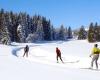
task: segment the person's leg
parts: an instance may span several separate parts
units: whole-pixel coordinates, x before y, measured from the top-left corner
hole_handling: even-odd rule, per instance
[[[58,55],[56,56],[57,62],[58,64]]]
[[[63,63],[64,63],[60,55],[59,57],[62,62]]]
[[[26,52],[24,52],[23,57],[25,56]]]
[[[93,68],[93,64],[95,60],[95,55],[94,55],[91,62],[91,68]]]
[[[98,62],[99,55],[97,55],[95,60],[96,68],[97,69],[98,69],[98,65],[97,60]]]
[[[95,60],[96,68],[97,69],[98,69],[98,65],[97,60]]]
[[[26,52],[26,56],[28,57],[28,52]]]

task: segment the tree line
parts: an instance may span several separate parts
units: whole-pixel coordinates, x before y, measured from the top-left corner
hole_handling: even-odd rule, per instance
[[[12,42],[22,42],[24,43],[29,42],[44,41],[60,40],[65,40],[69,39],[73,37],[72,30],[70,26],[68,28],[63,26],[62,24],[59,28],[55,28],[51,23],[51,21],[46,19],[46,17],[39,15],[35,15],[31,16],[28,14],[24,12],[16,13],[15,13],[11,11],[4,11],[4,9],[1,9],[0,12],[0,43],[8,44]]]
[[[96,23],[92,23],[92,21],[88,27],[89,29],[86,30],[84,27],[85,26],[81,26],[80,30],[77,32],[78,37],[76,38],[80,40],[87,39],[88,41],[89,42],[99,42],[100,40],[100,25],[98,25],[97,21]]]

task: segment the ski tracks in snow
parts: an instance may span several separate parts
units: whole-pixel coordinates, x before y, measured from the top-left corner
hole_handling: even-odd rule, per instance
[[[57,63],[56,58],[56,53],[53,53],[46,50],[42,49],[37,46],[35,47],[31,46],[30,49],[28,58],[26,57],[23,58],[32,62],[36,62],[44,64],[57,66],[71,68],[76,68],[77,66],[80,61],[81,60],[75,57],[67,56],[66,55],[62,55],[62,60],[63,58],[64,63],[61,62],[59,58],[59,63]],[[16,54],[18,57],[22,57],[22,56],[24,52],[22,51],[24,51],[23,48],[24,47],[17,49]]]
[[[27,57],[25,57],[21,59],[25,59],[32,62],[35,62],[43,64],[55,66],[67,68],[78,68],[76,69],[88,68],[90,65],[90,61],[92,61],[88,58],[81,58],[83,57],[79,58],[81,57],[72,56],[62,55],[62,58],[64,62],[63,64],[59,59],[59,63],[57,63],[56,58],[56,53],[53,53],[51,52],[38,47],[38,46],[33,47],[32,45],[30,48],[28,59]],[[22,56],[24,52],[22,51],[24,51],[22,46],[22,48],[21,49],[21,46],[18,50],[17,48],[16,51],[15,50],[17,56],[19,57],[23,57]]]

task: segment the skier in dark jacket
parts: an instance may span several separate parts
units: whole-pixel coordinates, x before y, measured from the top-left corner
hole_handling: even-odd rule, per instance
[[[29,47],[27,44],[26,47],[24,49],[24,53],[23,58],[25,55],[26,53],[26,57],[28,57]]]
[[[60,48],[59,50],[57,46],[56,48],[56,52],[57,56],[56,55],[57,62],[58,64],[58,56],[62,62],[63,63],[64,63],[61,57],[61,53]]]

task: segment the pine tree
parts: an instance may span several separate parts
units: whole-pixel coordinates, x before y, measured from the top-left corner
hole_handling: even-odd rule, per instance
[[[26,39],[27,44],[28,43],[32,43],[37,41],[38,40],[38,36],[35,32],[34,34],[29,34],[27,38]]]
[[[99,28],[97,22],[96,22],[94,26],[94,37],[96,41],[99,41]]]
[[[52,24],[51,29],[51,40],[54,40],[54,29]]]
[[[8,29],[10,27],[9,20],[9,13],[7,11],[5,14],[5,22],[4,20],[5,24],[4,22],[5,26],[5,33],[6,33],[5,37],[6,41],[6,44],[10,44],[11,42],[10,33]]]
[[[17,33],[17,28],[19,24],[18,25],[18,21],[17,18],[18,20],[18,15],[13,13],[12,11],[10,12],[8,18],[9,16],[9,23],[8,30],[10,34],[11,41],[17,42],[16,41],[18,42],[19,41]]]
[[[98,41],[100,42],[100,24],[98,27],[98,31],[97,40]]]
[[[26,13],[20,13],[19,16],[19,23],[20,23],[18,27],[17,28],[17,32],[19,32],[18,36],[20,40],[20,42],[26,42],[26,37],[28,36],[27,31],[27,24],[26,17]]]
[[[44,16],[43,21],[42,23],[43,25],[44,36],[44,40],[51,40],[51,30],[50,19],[48,22]]]
[[[9,41],[10,43],[9,33],[7,28],[7,24],[8,22],[6,20],[6,16],[3,9],[1,9],[0,14],[0,41],[4,44],[8,44]]]
[[[96,41],[94,31],[94,27],[92,22],[89,27],[88,36],[88,41],[91,42],[95,42]]]
[[[56,40],[56,29],[54,28],[52,28],[52,36],[53,40]]]
[[[72,30],[70,26],[68,29],[68,39],[70,39],[74,36],[72,36]]]
[[[17,33],[20,40],[20,42],[25,42],[26,40],[25,35],[25,31],[24,26],[23,26],[20,24],[19,24],[17,29]]]
[[[0,11],[0,42],[3,37],[2,34],[3,36],[3,29],[4,23],[3,25],[4,19],[4,10],[2,8]]]
[[[80,40],[85,39],[87,38],[87,34],[84,28],[84,26],[82,26],[79,31],[78,36],[79,41]]]
[[[30,16],[28,15],[27,14],[26,21],[26,27],[27,25],[26,29],[26,33],[27,33],[26,37],[29,36],[27,35],[32,33],[31,28],[32,24],[32,20]]]
[[[38,36],[38,40],[41,41],[45,39],[43,37],[44,35],[43,29],[42,20],[38,20],[37,28],[36,33]]]
[[[59,39],[61,40],[65,40],[65,32],[64,34],[65,30],[63,25],[61,25],[59,32]]]
[[[65,30],[64,34],[65,32],[65,40],[67,40],[68,36],[68,31],[66,26]]]

